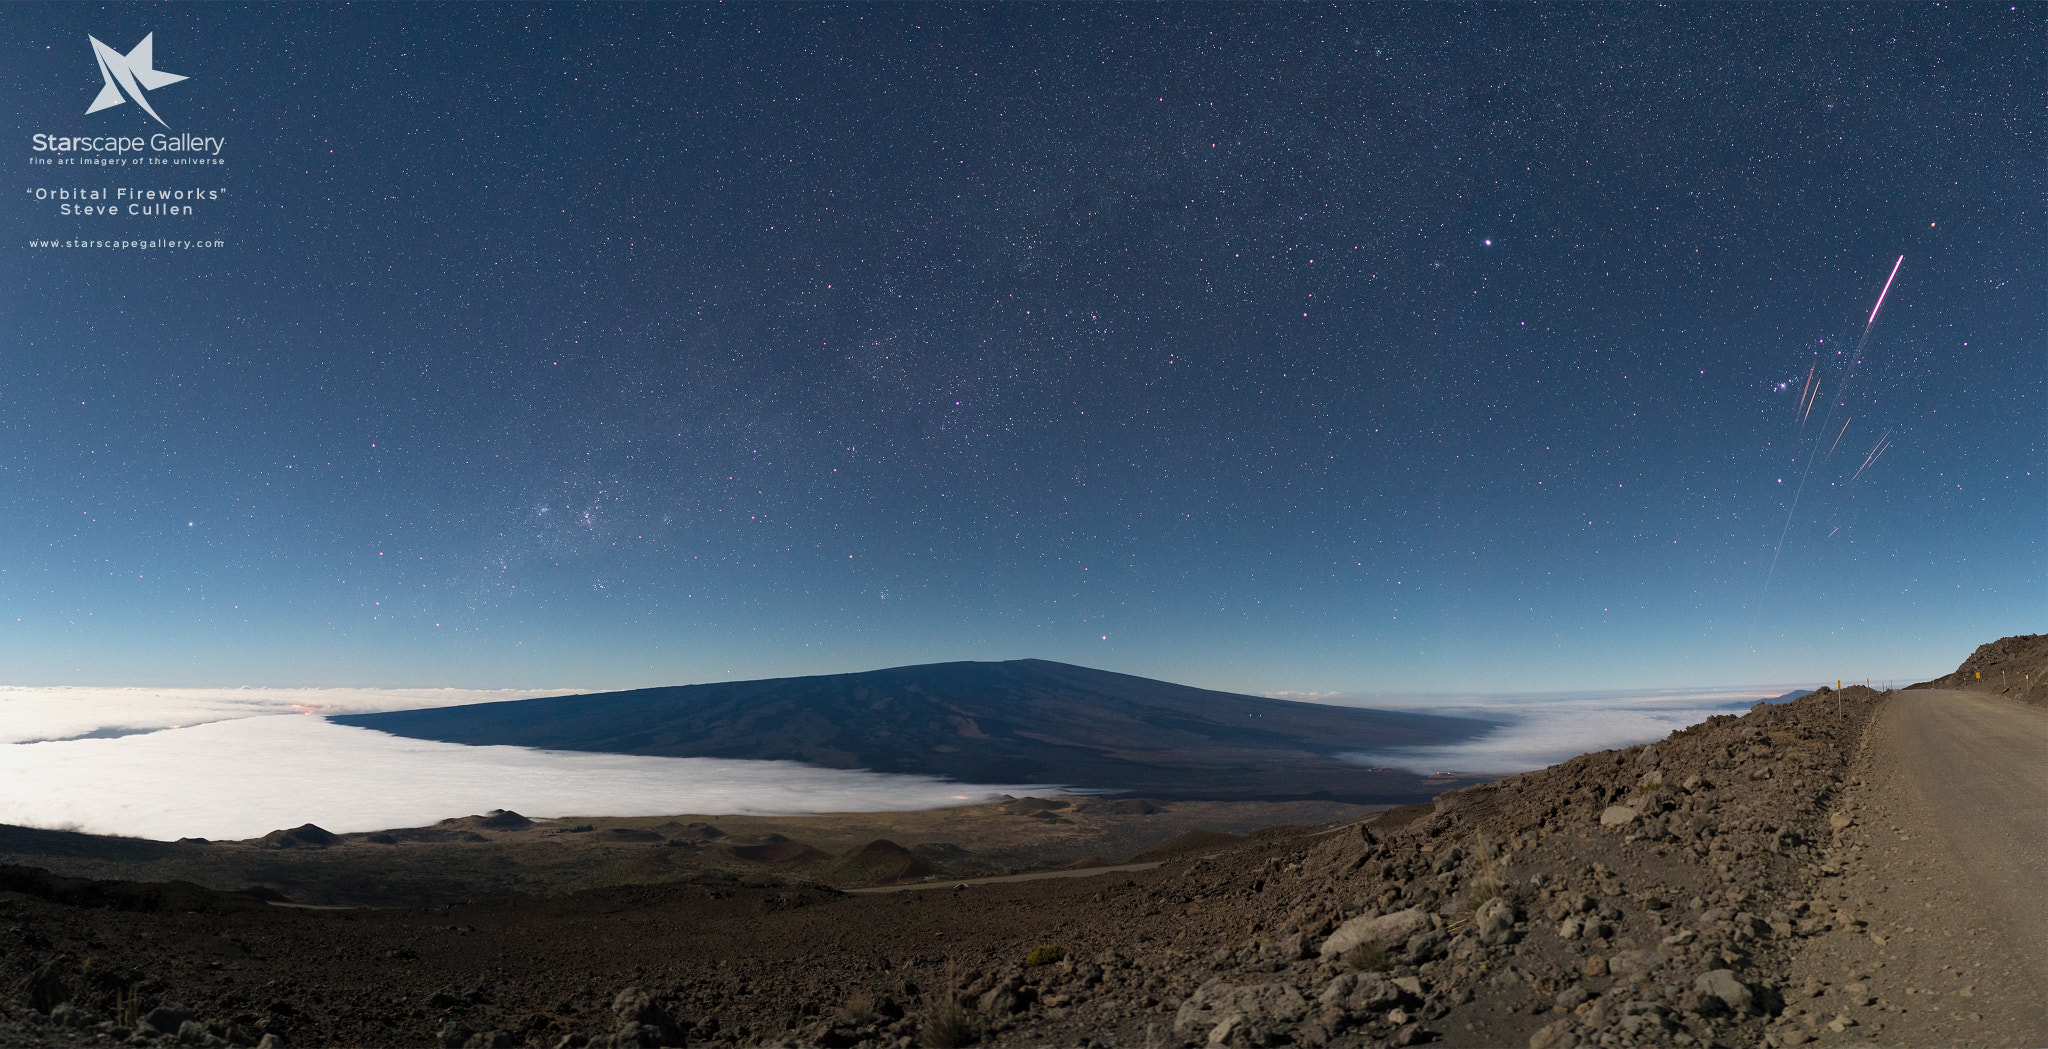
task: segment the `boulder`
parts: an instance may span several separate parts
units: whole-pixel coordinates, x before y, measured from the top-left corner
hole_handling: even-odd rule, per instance
[[[995,1017],[1006,1017],[1025,1011],[1036,999],[1036,989],[1023,983],[1020,977],[1011,974],[981,996],[977,1004],[984,1015]]]
[[[1323,942],[1319,954],[1324,959],[1338,958],[1356,947],[1368,942],[1377,942],[1391,950],[1400,946],[1416,932],[1429,927],[1429,914],[1420,908],[1412,908],[1385,915],[1354,918],[1341,925]]]
[[[1238,986],[1217,978],[1204,984],[1184,1002],[1176,1014],[1175,1031],[1185,1037],[1205,1035],[1226,1019],[1237,1017],[1235,1024],[1247,1024],[1263,1027],[1287,1025],[1299,1020],[1308,1013],[1308,1003],[1294,986],[1283,983],[1269,983]]]
[[[1614,953],[1608,957],[1608,966],[1610,974],[1617,977],[1622,977],[1651,972],[1663,964],[1668,959],[1661,952],[1653,950],[1626,950]]]
[[[1730,1012],[1741,1015],[1751,1011],[1755,998],[1751,988],[1739,980],[1733,970],[1717,969],[1703,974],[1695,980],[1694,990],[1703,996],[1709,996],[1717,1000]]]
[[[151,1010],[140,1019],[143,1024],[163,1034],[176,1034],[185,1022],[194,1019],[193,1011],[180,1004],[174,1003],[164,1003]]]
[[[1496,896],[1483,904],[1475,915],[1473,930],[1482,944],[1489,946],[1501,946],[1513,941],[1516,915],[1513,905],[1504,897]]]
[[[620,1026],[612,1038],[616,1047],[650,1047],[683,1045],[684,1034],[650,992],[639,986],[628,986],[615,997],[612,1008]]]
[[[1349,1014],[1367,1014],[1384,1012],[1402,1004],[1410,997],[1391,980],[1381,974],[1347,972],[1334,977],[1318,995],[1318,1002],[1322,1007],[1340,1009]]]
[[[1306,941],[1302,934],[1296,932],[1278,936],[1266,942],[1264,952],[1270,959],[1283,963],[1290,963],[1308,957],[1309,952]]]
[[[1600,817],[1600,823],[1603,828],[1622,827],[1632,823],[1640,817],[1640,812],[1635,808],[1623,805],[1615,805],[1605,808]]]

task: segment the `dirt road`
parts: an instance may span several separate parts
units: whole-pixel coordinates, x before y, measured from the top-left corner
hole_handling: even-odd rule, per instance
[[[1141,863],[1089,868],[1051,870],[978,878],[943,878],[925,882],[885,885],[852,889],[847,891],[854,894],[867,894],[923,890],[948,890],[963,886],[1007,883],[1051,879],[1083,878],[1106,874],[1149,870],[1161,866],[1160,862]]]
[[[1817,901],[1832,911],[1836,932],[1813,940],[1794,969],[1793,985],[1816,979],[1830,985],[1810,1006],[1815,1021],[1844,1016],[1861,1021],[1836,1034],[1824,1026],[1810,1029],[1824,1041],[1874,1041],[1888,1045],[2048,1046],[2048,857],[2048,711],[1978,692],[1920,690],[1895,693],[1871,728],[1860,765],[1862,784],[1851,791],[1840,814],[1854,817],[1834,843],[1843,877],[1825,880]]]
[[[2048,710],[1981,693],[1933,690],[1900,693],[1892,700],[1898,742],[1903,771],[1952,856],[1960,861],[1982,907],[2001,917],[2015,938],[2028,945],[2027,958],[2036,965],[2037,985],[2048,988]]]

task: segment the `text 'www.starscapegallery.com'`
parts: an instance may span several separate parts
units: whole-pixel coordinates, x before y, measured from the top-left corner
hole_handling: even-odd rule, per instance
[[[204,240],[143,239],[49,239],[28,241],[30,248],[148,249],[181,250],[224,247],[226,242],[220,239]]]

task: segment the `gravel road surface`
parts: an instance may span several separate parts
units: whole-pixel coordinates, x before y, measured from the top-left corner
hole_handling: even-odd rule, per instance
[[[2048,1046],[2048,711],[1993,695],[1960,691],[1914,690],[1893,693],[1869,732],[1859,765],[1863,785],[1852,790],[1842,811],[1855,819],[1836,839],[1845,875],[1824,881],[1823,897],[1857,921],[1811,942],[1793,968],[1792,985],[1811,977],[1829,982],[1836,990],[1815,1004],[1820,1015],[1836,1011],[1838,999],[1869,1004],[1846,1014],[1862,1021],[1836,1034],[1821,1027],[1819,1041],[1910,1046]]]

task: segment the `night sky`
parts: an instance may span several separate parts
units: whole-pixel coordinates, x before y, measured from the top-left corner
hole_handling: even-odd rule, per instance
[[[2048,628],[2043,129],[2044,5],[733,6],[15,5],[0,8],[10,168],[0,309],[0,675],[6,683],[630,687],[1029,655],[1237,691],[1345,692],[1659,687],[1941,674],[1981,641]],[[137,169],[34,166],[31,137],[164,133],[222,137],[223,167]],[[64,217],[39,188],[225,188],[186,217]],[[124,54],[149,33],[156,69],[189,77],[117,106],[86,114],[104,84],[88,35]],[[214,249],[46,248],[35,238],[219,237]],[[1897,258],[1905,258],[1865,344],[1866,320]]]

